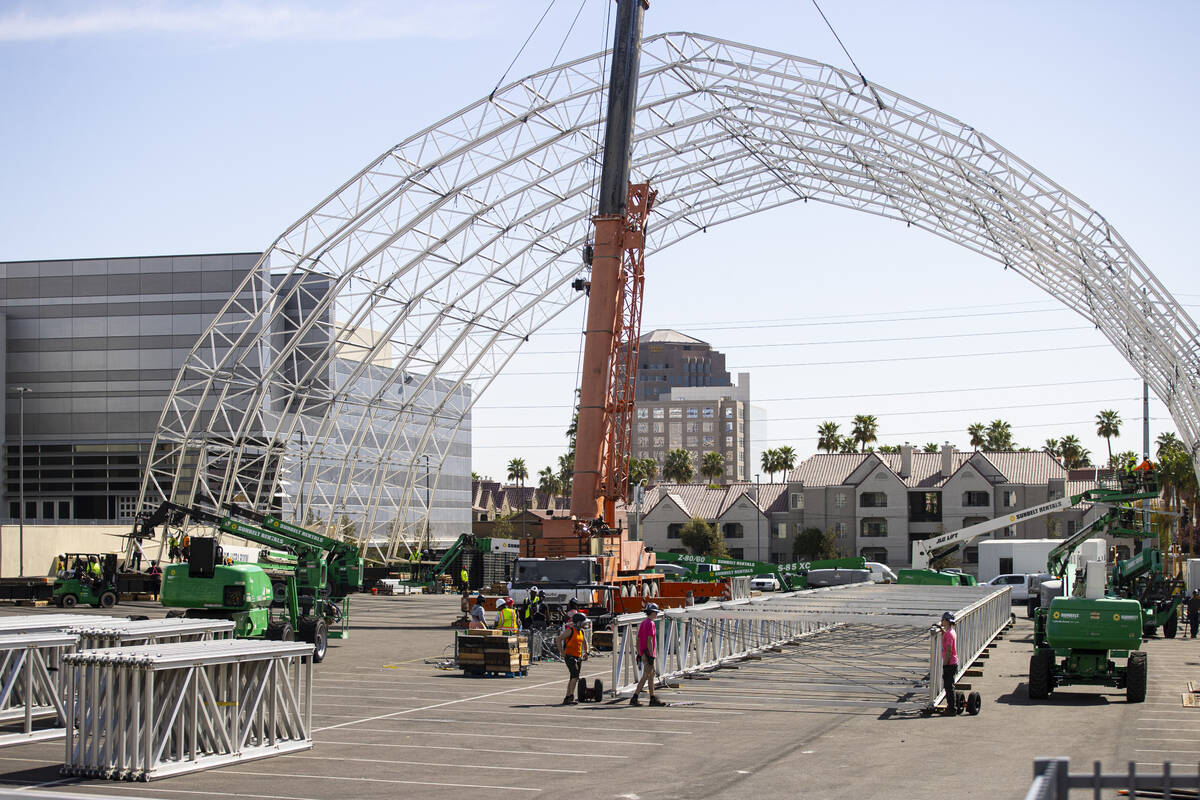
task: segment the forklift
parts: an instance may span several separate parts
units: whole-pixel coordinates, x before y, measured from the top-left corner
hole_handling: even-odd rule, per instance
[[[63,558],[64,569],[57,575],[52,587],[52,599],[56,606],[69,609],[83,604],[98,608],[111,608],[119,602],[119,593],[117,579],[117,557],[116,553],[100,554],[67,553]],[[96,578],[88,572],[88,565],[94,562],[100,564],[100,577]]]

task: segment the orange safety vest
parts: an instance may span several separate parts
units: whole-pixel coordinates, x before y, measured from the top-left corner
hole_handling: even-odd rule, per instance
[[[515,610],[509,607],[504,607],[498,613],[498,628],[509,633],[516,633],[518,630],[517,616]]]
[[[583,632],[573,625],[568,626],[570,632],[564,646],[564,654],[572,657],[581,658],[583,653],[584,637]]]

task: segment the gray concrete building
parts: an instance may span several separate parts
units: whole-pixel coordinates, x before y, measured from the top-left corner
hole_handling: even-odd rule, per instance
[[[1,513],[10,522],[21,516],[18,498],[22,464],[18,456],[20,429],[24,429],[24,518],[31,522],[124,522],[132,519],[149,446],[179,370],[188,352],[260,257],[259,253],[219,254],[0,263],[0,384],[7,388],[2,431],[6,454]],[[436,538],[455,536],[470,529],[470,421],[457,434],[434,498],[433,533]],[[379,369],[371,368],[363,380],[380,380]],[[287,503],[303,502],[303,498],[288,496]]]

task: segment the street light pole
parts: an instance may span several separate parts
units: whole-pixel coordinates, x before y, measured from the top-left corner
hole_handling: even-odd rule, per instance
[[[430,549],[431,543],[431,496],[429,456],[426,454],[421,457],[424,459],[425,471],[426,507],[425,535],[424,550]]]
[[[300,482],[298,492],[298,508],[299,524],[304,527],[307,523],[305,516],[304,497],[305,469],[306,463],[305,441],[303,427],[298,430],[301,448],[300,455]]]
[[[756,518],[756,533],[757,545],[759,548],[758,554],[759,558],[756,560],[763,561],[761,534],[761,524],[762,512],[760,500],[760,473],[755,473],[755,486],[756,490],[755,497],[755,503],[757,511]]]
[[[32,390],[27,387],[18,386],[13,389],[18,393],[19,403],[19,536],[19,577],[23,577],[23,568],[24,564],[23,553],[23,532],[25,513],[25,500],[24,491],[25,487],[24,474],[24,460],[23,407],[25,394]]]

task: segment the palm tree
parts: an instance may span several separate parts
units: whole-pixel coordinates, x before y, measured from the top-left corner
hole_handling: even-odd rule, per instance
[[[509,481],[517,481],[519,488],[519,494],[522,511],[524,511],[526,505],[526,501],[524,493],[524,482],[528,475],[528,471],[524,459],[520,458],[512,458],[507,466],[507,476]],[[525,518],[523,514],[522,519],[522,538],[525,538]]]
[[[936,453],[940,451],[940,446],[936,443],[931,442],[924,445],[923,452],[928,453]]]
[[[877,441],[878,426],[878,422],[876,417],[872,415],[856,415],[853,420],[853,425],[852,434],[853,440],[861,445],[861,451],[866,453],[867,445]]]
[[[1088,466],[1090,461],[1090,451],[1082,447],[1081,443],[1075,435],[1067,435],[1060,440],[1060,452],[1064,467],[1068,469],[1078,469]]]
[[[779,460],[778,450],[774,449],[767,449],[762,452],[760,462],[762,470],[771,474],[771,482],[773,482],[773,475],[779,468],[778,464]]]
[[[827,421],[820,424],[817,429],[818,435],[818,449],[831,453],[837,452],[840,446],[841,440],[838,423],[831,421]]]
[[[985,448],[990,451],[1012,450],[1014,446],[1011,424],[1001,419],[995,419],[987,427],[985,433]]]
[[[1118,412],[1114,410],[1103,410],[1098,413],[1096,420],[1097,426],[1097,435],[1106,439],[1108,446],[1109,461],[1112,461],[1112,453],[1111,438],[1115,436],[1119,436],[1122,422]]]
[[[852,454],[858,452],[857,444],[855,440],[852,436],[846,436],[841,439],[839,446],[839,452]]]
[[[700,469],[700,473],[709,480],[710,483],[715,483],[718,478],[721,477],[724,471],[724,458],[721,453],[709,451],[703,454]]]
[[[657,474],[658,469],[658,465],[656,460],[652,458],[634,458],[630,460],[629,479],[630,488],[640,484],[649,484],[653,482]]]
[[[1172,432],[1166,432],[1158,436],[1156,440],[1156,457],[1161,460],[1169,451],[1185,449],[1181,440]]]
[[[558,495],[560,488],[558,477],[555,472],[551,467],[547,467],[539,471],[538,476],[539,480],[538,489],[547,497],[547,507],[551,506],[553,498]]]
[[[574,454],[573,450],[559,456],[557,461],[559,486],[561,492],[565,495],[570,495],[573,477],[574,465]]]
[[[1061,458],[1061,443],[1056,438],[1049,438],[1044,441],[1043,449],[1056,458]]]
[[[786,479],[786,473],[795,468],[796,458],[796,453],[794,448],[790,446],[782,446],[777,449],[778,457],[778,465],[779,471],[784,471]]]
[[[681,448],[677,448],[670,451],[666,456],[663,467],[663,475],[666,480],[681,484],[690,483],[694,475],[694,469],[692,464],[690,452]]]
[[[970,438],[969,444],[977,451],[980,447],[984,445],[986,441],[986,426],[982,423],[975,423],[967,427],[967,432]]]

